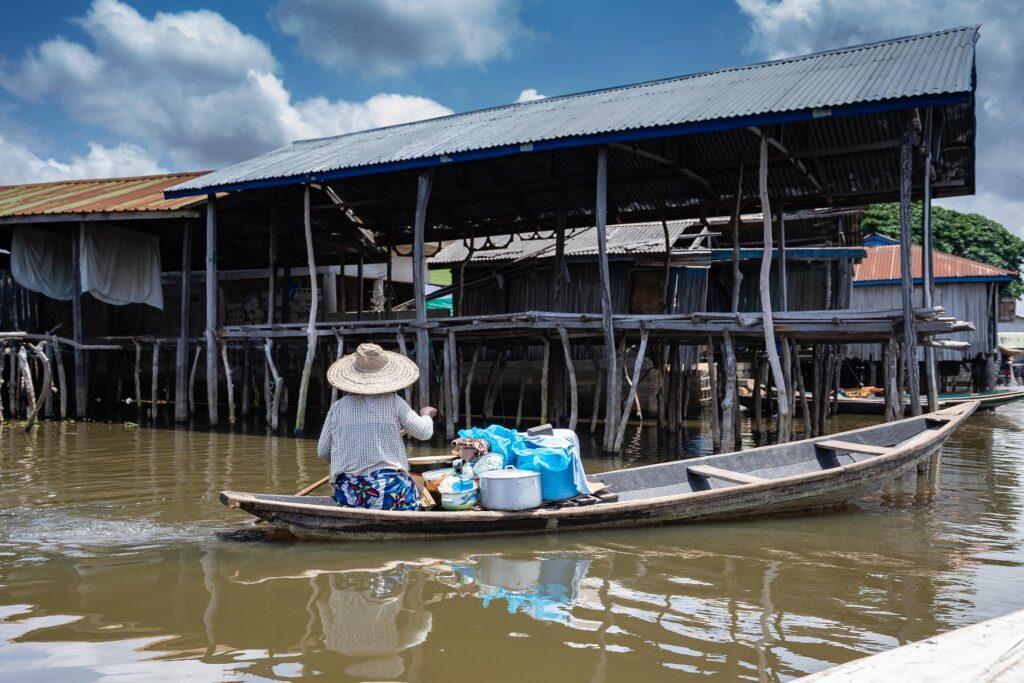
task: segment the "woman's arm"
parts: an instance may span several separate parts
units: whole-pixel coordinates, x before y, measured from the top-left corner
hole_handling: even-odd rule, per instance
[[[319,458],[330,462],[333,436],[340,413],[341,405],[341,400],[338,400],[332,405],[324,422],[316,451]]]
[[[398,414],[398,420],[402,428],[404,428],[408,434],[420,440],[427,440],[431,438],[433,434],[433,421],[431,417],[417,414],[402,397],[395,394],[397,404]]]

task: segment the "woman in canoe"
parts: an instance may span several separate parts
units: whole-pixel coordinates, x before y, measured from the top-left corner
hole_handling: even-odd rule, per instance
[[[384,350],[376,344],[360,344],[356,351],[332,364],[327,373],[328,382],[346,394],[329,409],[318,444],[318,456],[330,463],[330,480],[334,489],[334,498],[342,507],[358,507],[382,510],[419,510],[419,493],[408,471],[408,461],[401,430],[420,440],[431,439],[436,409],[428,406],[421,408],[418,415],[396,392],[414,383],[419,378],[419,370],[414,362],[402,355]]]

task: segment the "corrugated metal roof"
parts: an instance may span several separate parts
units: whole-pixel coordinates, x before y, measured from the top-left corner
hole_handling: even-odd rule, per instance
[[[486,150],[529,151],[533,145],[575,139],[591,144],[594,136],[772,114],[801,112],[916,97],[972,93],[977,25],[841,49],[777,61],[516,104],[328,138],[300,141],[174,187],[173,192],[193,192],[259,186],[273,179],[316,180],[339,175],[343,171],[383,165],[413,166],[450,161],[449,157]]]
[[[474,248],[480,250],[473,253],[472,262],[513,260],[534,255],[538,258],[553,258],[555,253],[555,237],[531,237],[527,235],[511,235],[486,238],[473,238]],[[665,252],[664,228],[660,222],[607,225],[607,254],[612,255],[641,254],[656,254]],[[598,251],[596,230],[592,228],[580,228],[565,237],[565,256],[583,256],[596,255]],[[464,242],[456,242],[446,246],[429,259],[430,265],[446,265],[459,263],[467,257],[468,251]],[[698,221],[667,221],[670,244],[674,244],[689,226],[697,225]],[[698,231],[692,231],[695,238]],[[488,241],[492,246],[487,249]]]
[[[956,279],[963,278],[1000,280],[1013,279],[1018,273],[966,258],[935,250],[933,254],[933,270],[935,279]],[[854,283],[880,283],[900,281],[901,276],[900,253],[900,245],[866,247],[867,256],[854,267]],[[919,280],[922,276],[922,248],[917,245],[912,245],[911,252],[912,278]]]
[[[202,176],[205,172],[194,172],[135,177],[65,181],[7,186],[0,186],[0,217],[93,213],[104,212],[167,211],[177,210],[201,203],[204,199],[193,197],[166,199],[163,193],[165,189],[181,182]]]

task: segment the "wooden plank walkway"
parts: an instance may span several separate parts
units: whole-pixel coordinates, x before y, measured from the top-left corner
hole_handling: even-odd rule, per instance
[[[875,683],[889,681],[924,683],[1006,683],[1024,680],[1024,609],[1007,615],[958,629],[891,650],[857,660],[798,679],[799,683]]]

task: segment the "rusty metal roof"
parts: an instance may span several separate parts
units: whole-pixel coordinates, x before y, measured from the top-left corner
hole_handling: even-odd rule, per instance
[[[120,178],[76,180],[5,186],[0,186],[0,217],[58,216],[68,214],[154,212],[175,211],[201,204],[205,198],[195,197],[165,199],[163,192],[167,187],[204,175],[204,171]]]
[[[1017,278],[1016,272],[936,250],[933,254],[933,270],[936,281],[984,281],[1007,282]],[[897,282],[901,279],[900,245],[866,247],[867,256],[854,267],[854,285],[861,286],[888,284]],[[911,254],[912,274],[913,280],[920,280],[922,276],[922,248],[917,245],[912,245]]]
[[[175,186],[169,192],[182,195],[319,181],[374,172],[405,169],[590,144],[625,141],[780,122],[809,119],[837,115],[853,106],[848,115],[869,110],[863,105],[959,95],[968,98],[974,91],[974,59],[978,25],[839,49],[770,62],[533,101],[320,139],[299,141]]]
[[[474,251],[471,262],[516,260],[524,257],[537,258],[553,258],[555,254],[555,238],[553,234],[538,235],[518,234],[473,239]],[[607,225],[607,254],[612,255],[649,254],[665,254],[664,228],[660,222]],[[592,256],[598,254],[597,233],[593,228],[580,228],[567,233],[565,243],[565,256]],[[431,266],[446,265],[460,263],[469,255],[465,242],[455,242],[446,246],[428,261]],[[670,244],[674,244],[690,226],[700,225],[698,220],[667,221]],[[696,239],[698,231],[692,230],[692,236]]]

